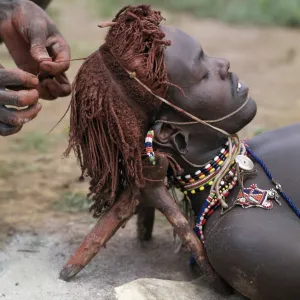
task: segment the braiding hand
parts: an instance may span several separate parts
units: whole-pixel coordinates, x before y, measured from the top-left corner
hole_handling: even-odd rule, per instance
[[[1,65],[0,74],[0,136],[7,136],[19,132],[24,124],[35,118],[38,113],[41,109],[41,105],[37,102],[39,98],[39,94],[37,90],[38,82],[38,78],[35,76],[19,69],[13,70],[5,70]],[[15,106],[16,108],[8,107],[6,106]],[[17,108],[24,108],[19,111]]]
[[[69,95],[71,91],[71,86],[65,74],[69,67],[70,54],[70,50],[68,45],[58,30],[53,22],[43,10],[31,1],[22,0],[24,1],[13,1],[11,8],[6,11],[6,18],[0,22],[0,35],[7,47],[17,66],[24,71],[29,72],[35,75],[39,74],[40,82],[37,87],[40,97],[44,99],[50,100]]]

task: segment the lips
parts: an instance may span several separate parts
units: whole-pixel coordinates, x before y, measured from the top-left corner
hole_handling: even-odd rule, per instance
[[[237,95],[240,96],[244,96],[248,94],[249,90],[248,86],[244,84],[245,83],[239,81],[238,83],[237,90]]]
[[[239,80],[238,76],[236,74],[232,73],[231,76],[232,89],[233,97],[242,97],[248,94],[249,90],[248,86]]]

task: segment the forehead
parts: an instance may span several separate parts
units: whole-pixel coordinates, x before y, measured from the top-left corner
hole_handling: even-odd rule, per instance
[[[174,27],[162,26],[162,29],[166,35],[165,39],[171,40],[171,45],[165,49],[165,60],[167,67],[169,75],[180,72],[181,74],[189,72],[189,70],[192,70],[193,64],[199,59],[202,49],[199,42],[194,38],[182,31]]]

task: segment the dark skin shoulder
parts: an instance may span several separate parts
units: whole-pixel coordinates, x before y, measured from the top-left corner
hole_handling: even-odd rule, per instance
[[[281,207],[275,201],[271,210],[266,210],[259,208],[251,208],[245,209],[237,207],[222,217],[219,209],[209,219],[205,227],[206,244],[209,258],[217,272],[223,277],[235,288],[251,299],[297,299],[299,290],[298,285],[300,278],[300,243],[298,237],[300,233],[299,219],[284,198],[280,197]],[[300,123],[269,131],[255,137],[247,142],[253,151],[265,163],[275,180],[280,183],[284,191],[298,208],[300,207],[299,186],[299,178],[298,171],[299,167],[298,150],[300,146]],[[245,181],[245,188],[254,183],[261,189],[275,188],[259,164],[255,163],[255,168],[259,171],[256,176]],[[238,190],[236,189],[229,198],[230,205],[234,200]]]

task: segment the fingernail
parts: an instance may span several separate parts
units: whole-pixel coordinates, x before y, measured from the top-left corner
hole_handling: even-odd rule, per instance
[[[41,65],[41,66],[44,71],[51,72],[53,68],[53,66],[52,62],[48,63],[49,62],[46,62]]]
[[[33,77],[32,80],[32,84],[34,85],[38,85],[39,81],[39,79],[35,77]]]
[[[40,55],[39,58],[39,60],[44,61],[52,61],[52,59],[47,55]]]
[[[32,120],[29,118],[25,118],[22,120],[24,124],[29,122],[30,121]]]
[[[58,53],[60,51],[58,51],[60,48],[60,44],[58,42],[56,43],[51,47],[55,50],[57,50]]]

